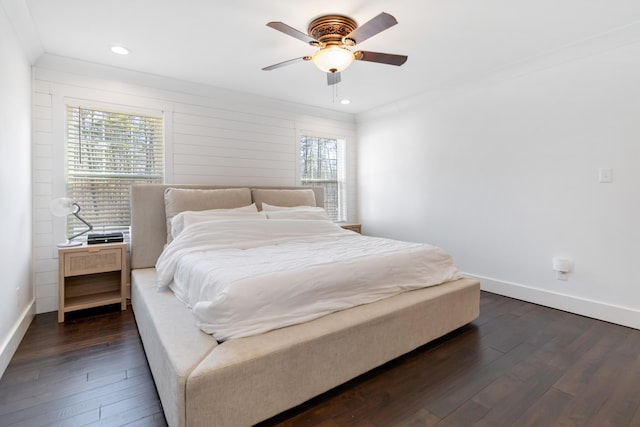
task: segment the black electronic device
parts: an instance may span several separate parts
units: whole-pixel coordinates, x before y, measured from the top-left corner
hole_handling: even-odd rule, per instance
[[[87,244],[91,245],[92,244],[117,243],[124,241],[123,232],[114,232],[112,233],[92,233],[88,234],[87,239]]]

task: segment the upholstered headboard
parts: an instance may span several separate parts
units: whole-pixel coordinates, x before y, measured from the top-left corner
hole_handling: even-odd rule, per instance
[[[131,188],[131,269],[154,267],[157,260],[167,241],[167,232],[165,206],[165,190],[170,188],[204,190],[237,189],[249,189],[249,192],[244,191],[235,191],[222,207],[237,207],[245,204],[256,203],[260,209],[262,201],[270,204],[284,206],[295,206],[301,198],[297,194],[286,191],[273,192],[269,190],[313,190],[316,206],[324,207],[324,189],[320,187],[296,187],[276,186],[272,187],[256,186],[250,187],[232,186],[150,184],[134,184]]]

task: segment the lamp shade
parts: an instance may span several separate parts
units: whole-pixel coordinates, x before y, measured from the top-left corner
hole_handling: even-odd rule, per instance
[[[50,205],[50,210],[53,215],[59,217],[64,217],[71,214],[75,213],[79,210],[78,206],[74,200],[70,198],[62,197],[64,198],[58,198],[53,200]]]
[[[82,243],[78,241],[75,242],[72,240],[93,230],[93,226],[77,214],[80,212],[80,207],[76,201],[70,198],[62,197],[64,198],[58,198],[53,200],[50,205],[50,210],[53,215],[59,217],[64,217],[69,215],[73,215],[79,221],[86,225],[86,229],[68,238],[66,242],[57,244],[59,247],[76,246]]]
[[[355,57],[353,53],[349,50],[335,45],[328,46],[316,51],[312,57],[312,61],[320,70],[332,73],[341,71],[345,69],[354,61]]]

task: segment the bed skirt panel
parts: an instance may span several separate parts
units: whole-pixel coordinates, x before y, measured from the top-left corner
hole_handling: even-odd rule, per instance
[[[218,345],[214,339],[198,330],[190,312],[168,292],[158,292],[155,286],[155,269],[135,270],[132,282],[132,305],[169,426],[248,426],[282,412],[462,326],[476,318],[479,313],[479,283],[471,279],[462,279],[437,286],[409,292],[374,303],[335,313],[307,323],[280,329],[252,337],[230,340]]]
[[[204,333],[194,326],[193,317],[185,305],[178,301],[170,290],[158,291],[156,284],[155,268],[134,270],[132,273],[131,299],[136,321],[143,345],[168,424],[172,426],[186,426],[186,411],[185,398],[186,382],[193,369],[217,346],[217,342],[209,335]]]
[[[248,426],[282,412],[462,326],[476,318],[479,313],[479,284],[474,280],[462,279],[444,285],[406,293],[374,303],[335,313],[302,325],[292,326],[249,338],[233,340],[220,344],[195,368],[187,382],[187,418],[189,426],[210,426],[213,421],[216,426]]]

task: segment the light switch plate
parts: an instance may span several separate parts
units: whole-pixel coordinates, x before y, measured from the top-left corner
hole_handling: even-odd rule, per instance
[[[611,183],[613,179],[613,170],[610,168],[600,168],[599,171],[599,182],[602,183]]]

